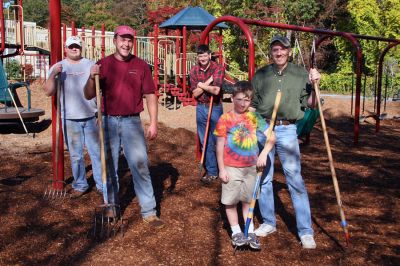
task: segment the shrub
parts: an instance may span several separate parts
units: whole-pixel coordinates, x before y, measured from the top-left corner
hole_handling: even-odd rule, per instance
[[[16,60],[11,60],[7,62],[6,62],[5,66],[5,70],[7,74],[8,79],[19,79],[21,76],[21,68],[20,63]]]

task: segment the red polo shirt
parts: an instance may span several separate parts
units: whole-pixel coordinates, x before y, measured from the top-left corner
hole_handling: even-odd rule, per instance
[[[144,110],[143,105],[143,94],[155,94],[155,88],[150,69],[146,62],[135,56],[125,61],[117,60],[113,54],[98,61],[97,64],[101,65],[100,70],[100,82],[103,95],[103,112],[107,115],[129,115],[138,114]]]

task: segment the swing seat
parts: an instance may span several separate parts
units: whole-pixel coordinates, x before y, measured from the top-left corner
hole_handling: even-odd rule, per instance
[[[31,92],[29,87],[29,83],[22,82],[10,83],[8,82],[5,71],[2,64],[0,59],[0,103],[4,105],[0,107],[0,124],[10,124],[19,123],[19,117],[16,108],[18,108],[18,110],[25,122],[30,122],[37,121],[39,116],[44,115],[44,110],[31,108]],[[27,93],[27,108],[23,107],[16,91],[19,87],[26,87]],[[12,98],[14,98],[15,102],[15,107]]]
[[[400,99],[400,88],[399,91],[393,95],[392,100],[393,101],[399,101]]]
[[[26,87],[27,91],[28,103],[28,109],[30,109],[30,93],[29,84],[24,82],[20,82],[14,83],[13,84],[9,83],[7,79],[6,74],[1,61],[0,62],[0,102],[5,104],[6,107],[12,106],[12,99],[10,93],[8,89],[10,89],[12,95],[16,102],[18,107],[22,107],[15,89],[22,87]]]
[[[318,109],[315,109],[307,108],[305,111],[303,119],[299,120],[296,122],[297,128],[297,133],[298,137],[302,137],[305,136],[311,132],[319,116],[319,112]]]

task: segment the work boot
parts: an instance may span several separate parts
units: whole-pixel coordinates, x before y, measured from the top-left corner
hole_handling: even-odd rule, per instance
[[[163,221],[158,217],[155,215],[151,215],[143,218],[144,223],[148,224],[151,227],[156,229],[160,229],[164,227],[165,225]]]
[[[83,191],[73,190],[70,195],[71,200],[72,199],[76,199],[79,198],[85,194],[86,192],[87,191]]]

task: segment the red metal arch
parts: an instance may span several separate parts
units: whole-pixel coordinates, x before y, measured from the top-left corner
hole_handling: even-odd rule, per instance
[[[376,132],[379,132],[380,126],[380,108],[381,106],[382,82],[383,64],[384,58],[388,51],[392,48],[400,44],[400,41],[396,42],[393,42],[388,45],[381,53],[379,58],[378,75],[377,97],[376,101],[377,107],[376,129]]]
[[[239,26],[243,32],[245,36],[249,46],[249,66],[248,75],[250,80],[253,76],[255,71],[255,56],[254,41],[253,36],[250,30],[246,24],[244,23],[242,19],[236,17],[230,16],[224,16],[214,20],[214,21],[209,24],[201,34],[200,43],[208,43],[208,35],[211,30],[218,24],[222,22],[230,22],[235,24]]]

